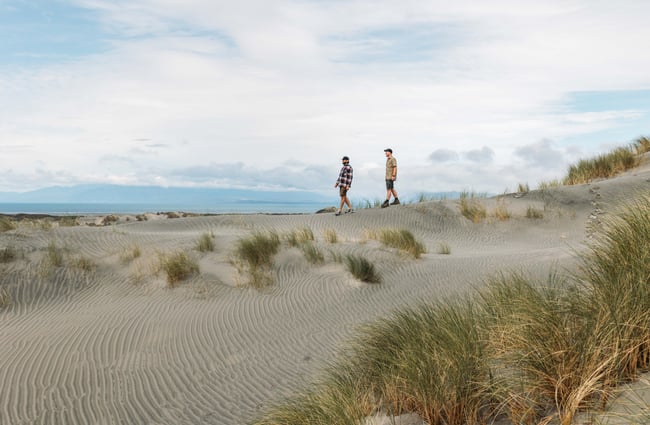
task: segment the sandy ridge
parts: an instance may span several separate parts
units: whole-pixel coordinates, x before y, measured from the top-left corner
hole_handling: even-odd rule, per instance
[[[0,423],[21,424],[151,423],[170,424],[243,424],[266,405],[310,381],[362,324],[386,316],[402,307],[433,299],[454,296],[481,284],[490,273],[514,269],[547,277],[550,270],[576,267],[573,252],[580,249],[603,217],[637,191],[648,190],[649,171],[643,168],[614,179],[592,184],[505,197],[513,219],[473,224],[461,216],[454,201],[433,201],[384,209],[368,209],[337,217],[331,214],[281,215],[225,215],[123,222],[107,227],[76,226],[45,229],[23,227],[0,234],[0,247],[12,246],[25,256],[1,267],[0,286],[12,295],[12,303],[0,310]],[[282,234],[305,226],[311,228],[323,252],[356,253],[372,260],[383,279],[380,285],[367,285],[354,280],[342,264],[327,260],[323,266],[310,265],[296,248],[284,248],[276,259],[274,286],[261,291],[237,286],[235,268],[227,261],[237,240],[256,230],[274,230]],[[150,272],[159,252],[186,251],[200,261],[201,274],[170,290],[162,277]],[[409,228],[429,250],[420,260],[410,259],[367,238],[367,229]],[[70,257],[87,257],[97,266],[90,273],[67,266],[44,272],[40,264],[52,240]],[[199,236],[207,231],[215,235],[216,251],[202,254],[194,249]],[[525,210],[531,205],[544,211],[543,220],[524,219]],[[133,246],[141,248],[142,256],[125,263],[120,257]],[[327,229],[334,229],[342,242],[328,246],[322,237]],[[450,256],[436,253],[441,241],[452,247]],[[489,210],[495,200],[485,200]]]

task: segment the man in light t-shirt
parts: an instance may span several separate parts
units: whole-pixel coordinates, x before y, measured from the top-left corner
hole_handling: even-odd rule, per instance
[[[386,164],[386,170],[385,179],[387,192],[386,193],[386,199],[381,206],[383,208],[387,207],[390,205],[399,205],[400,203],[397,192],[394,188],[394,182],[396,181],[397,171],[397,161],[393,156],[393,152],[391,148],[388,148],[384,150],[387,159]],[[390,203],[391,194],[394,198],[393,203]]]

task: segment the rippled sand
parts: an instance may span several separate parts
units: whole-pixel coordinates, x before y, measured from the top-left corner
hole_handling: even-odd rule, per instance
[[[69,227],[35,225],[23,222],[15,229],[0,234],[0,249],[9,247],[17,253],[15,260],[0,265],[0,288],[6,300],[0,312],[0,424],[244,424],[271,402],[304,386],[342,347],[360,324],[385,316],[395,310],[427,300],[451,296],[471,290],[496,271],[519,270],[543,276],[575,267],[575,251],[581,249],[603,217],[638,191],[648,190],[650,174],[643,168],[617,178],[588,185],[550,189],[517,197],[508,194],[502,201],[512,217],[504,222],[492,217],[477,225],[462,217],[456,201],[449,200],[361,210],[353,214],[258,215],[231,215],[167,218],[152,215],[147,222],[124,216],[110,226],[90,226],[97,218],[82,220],[84,225]],[[274,285],[260,291],[237,285],[243,279],[230,262],[235,242],[257,230],[275,230],[281,234],[307,226],[327,259],[323,265],[310,265],[298,249],[284,246],[275,259]],[[429,250],[420,260],[409,258],[368,238],[368,229],[408,228]],[[200,274],[170,289],[156,266],[160,253],[186,252],[200,263]],[[356,281],[333,254],[359,253],[372,261],[383,279],[377,286]],[[200,235],[214,234],[215,250],[204,254],[195,249]],[[58,267],[47,266],[48,246],[63,254],[64,264]],[[329,245],[323,234],[332,228],[340,242]],[[543,213],[542,219],[525,218],[529,206]],[[497,199],[483,199],[489,215],[497,208]],[[451,248],[450,255],[438,254],[442,242]],[[140,251],[138,258],[131,255],[136,246]]]

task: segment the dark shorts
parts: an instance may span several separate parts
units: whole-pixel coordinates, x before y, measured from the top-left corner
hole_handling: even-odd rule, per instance
[[[346,195],[348,191],[348,189],[346,187],[340,186],[339,191],[340,189],[340,196],[342,197],[346,196]]]
[[[388,179],[384,181],[386,181],[386,189],[389,190],[393,189],[394,187],[394,181],[389,179]]]

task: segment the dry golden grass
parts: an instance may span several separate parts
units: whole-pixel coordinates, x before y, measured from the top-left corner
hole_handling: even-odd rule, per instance
[[[180,251],[170,254],[161,254],[159,259],[161,268],[166,274],[168,285],[171,287],[175,287],[179,282],[199,273],[199,267],[197,263],[185,253]]]

